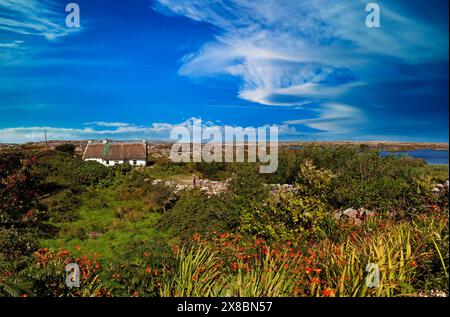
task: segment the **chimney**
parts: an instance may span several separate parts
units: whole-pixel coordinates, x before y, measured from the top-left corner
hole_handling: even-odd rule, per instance
[[[108,142],[108,140],[106,139],[102,141],[103,144],[107,144]]]

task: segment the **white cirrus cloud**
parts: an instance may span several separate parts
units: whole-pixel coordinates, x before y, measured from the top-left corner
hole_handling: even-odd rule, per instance
[[[363,127],[367,122],[363,112],[357,108],[346,104],[328,103],[315,110],[320,114],[317,118],[293,120],[284,121],[284,124],[289,125],[303,125],[316,130],[320,130],[319,134],[333,136],[341,134],[346,134],[354,132]]]
[[[0,0],[0,30],[7,31],[24,35],[35,35],[44,37],[49,40],[54,40],[72,33],[78,32],[81,28],[70,28],[66,27],[65,20],[66,14],[64,5],[57,1],[51,0]]]
[[[103,127],[124,127],[131,126],[132,124],[120,122],[110,122],[98,121],[95,121],[91,122],[87,122],[83,124],[86,125],[91,125]]]
[[[430,62],[448,61],[448,28],[430,19],[423,19],[409,10],[405,10],[407,3],[380,1],[382,17],[382,28],[368,28],[365,24],[367,1],[301,0],[292,1],[278,0],[257,1],[251,0],[157,0],[152,9],[166,15],[183,16],[192,20],[213,25],[215,32],[214,39],[205,43],[198,51],[190,53],[182,58],[179,74],[190,77],[229,75],[241,80],[238,95],[242,99],[264,105],[301,107],[314,103],[319,114],[317,121],[313,119],[292,121],[322,130],[339,132],[348,131],[343,125],[344,121],[351,120],[353,126],[364,123],[364,103],[359,104],[359,109],[353,106],[335,106],[354,102],[364,88],[364,95],[368,96],[371,85],[391,79],[418,80],[417,74],[403,74],[400,65],[422,65]]]
[[[171,123],[154,123],[148,126],[129,124],[123,124],[116,122],[94,122],[91,124],[99,128],[86,127],[84,128],[73,128],[42,126],[26,127],[4,128],[0,129],[0,143],[17,143],[36,142],[43,141],[46,133],[49,140],[77,140],[100,139],[110,138],[113,139],[130,140],[143,139],[143,138],[157,140],[170,140],[170,134],[173,129],[180,127],[186,128],[192,132],[193,126],[196,125],[204,128],[209,127],[218,127],[222,132],[228,125],[219,125],[211,121],[204,121],[199,118],[192,117],[182,122],[173,124]],[[278,127],[280,135],[290,136],[302,134],[295,129],[296,128],[285,124],[269,126]],[[268,129],[269,125],[263,126]],[[100,129],[105,127],[109,129]]]

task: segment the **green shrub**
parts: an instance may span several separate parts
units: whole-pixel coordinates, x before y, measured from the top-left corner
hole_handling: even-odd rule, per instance
[[[287,192],[270,198],[266,201],[255,203],[252,207],[241,213],[241,227],[244,232],[270,239],[287,239],[294,234],[301,233],[310,235],[314,234],[318,226],[325,214],[330,209],[326,199],[329,191],[331,182],[333,175],[327,170],[316,168],[310,160],[305,160],[300,166],[296,184],[294,192]]]
[[[73,144],[69,143],[64,143],[66,144],[61,144],[55,147],[55,151],[63,152],[68,154],[70,155],[74,155],[76,147]]]
[[[172,209],[163,214],[161,222],[161,228],[168,229],[176,236],[188,240],[195,234],[199,233],[217,231],[227,231],[236,228],[239,223],[239,214],[237,210],[233,208],[233,203],[228,195],[220,195],[209,197],[198,190],[188,191],[183,193]]]

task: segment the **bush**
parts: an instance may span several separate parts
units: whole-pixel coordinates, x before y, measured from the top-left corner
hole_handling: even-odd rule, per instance
[[[36,236],[31,230],[27,229],[20,229],[13,227],[7,229],[5,228],[0,228],[0,261],[13,261],[21,257],[30,255],[36,250],[38,245],[37,241]]]
[[[64,143],[66,144],[61,144],[55,147],[56,152],[57,151],[66,153],[70,155],[74,155],[76,147],[75,146],[75,145],[68,143]]]
[[[294,192],[287,192],[271,198],[265,202],[253,204],[253,207],[243,212],[241,216],[242,222],[241,227],[243,231],[251,234],[269,239],[289,239],[293,234],[302,233],[310,235],[315,234],[316,228],[321,221],[325,214],[330,209],[326,199],[330,188],[331,181],[333,176],[328,170],[318,169],[309,160],[305,160],[300,166],[296,184]]]
[[[168,229],[177,237],[187,240],[191,239],[194,234],[201,232],[207,232],[232,230],[236,228],[239,223],[239,213],[233,207],[231,199],[226,195],[211,196],[209,199],[207,195],[197,190],[183,193],[172,209],[164,214],[161,220],[161,228]]]

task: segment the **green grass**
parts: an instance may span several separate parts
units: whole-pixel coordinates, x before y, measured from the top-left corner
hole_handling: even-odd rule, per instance
[[[78,211],[79,217],[77,221],[53,224],[60,229],[58,235],[53,239],[47,239],[40,241],[41,246],[53,249],[68,249],[77,253],[76,249],[79,245],[79,252],[85,255],[101,254],[103,258],[111,257],[114,253],[120,253],[126,250],[128,245],[132,242],[141,241],[147,241],[162,238],[166,233],[155,230],[155,225],[161,217],[158,213],[150,212],[146,207],[144,201],[126,200],[118,200],[117,195],[114,189],[103,189],[99,190],[93,190],[83,197],[81,206]],[[90,236],[93,232],[98,233],[97,237]]]

